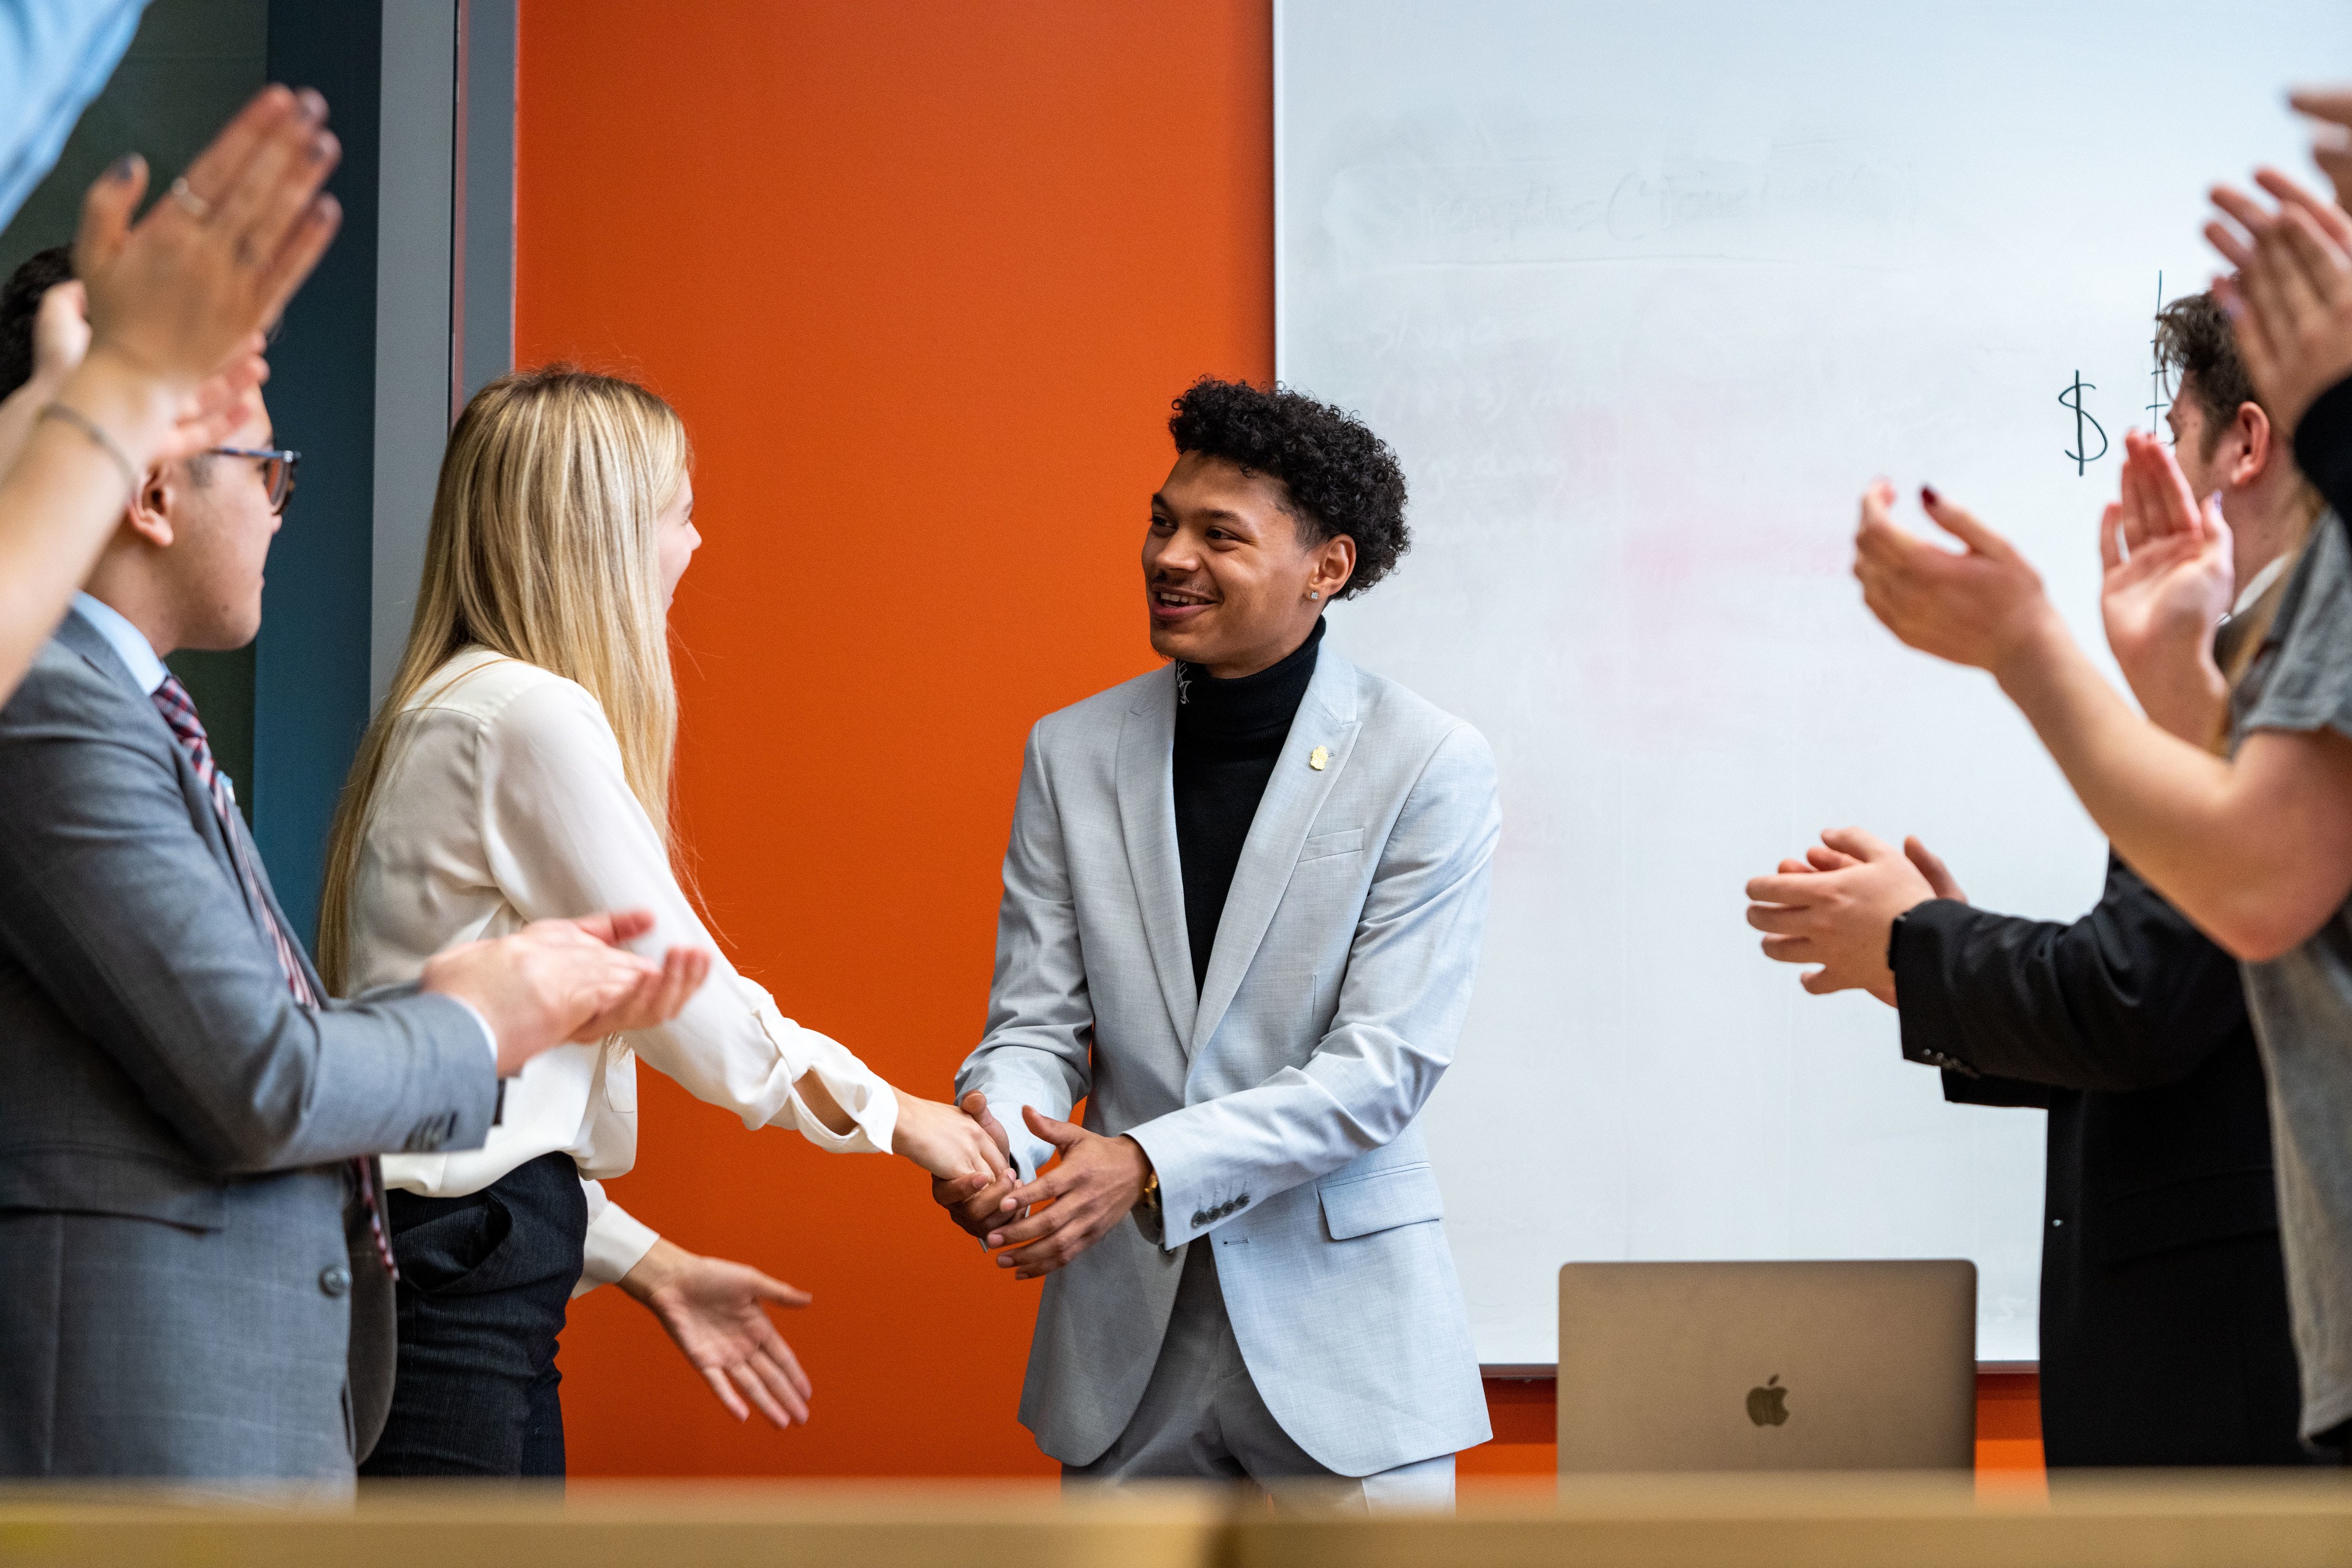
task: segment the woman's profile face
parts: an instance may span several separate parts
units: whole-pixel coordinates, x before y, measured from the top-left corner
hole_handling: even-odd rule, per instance
[[[690,479],[682,480],[677,494],[659,516],[656,524],[658,566],[661,574],[665,611],[671,605],[677,585],[702,540],[692,521],[693,495]]]

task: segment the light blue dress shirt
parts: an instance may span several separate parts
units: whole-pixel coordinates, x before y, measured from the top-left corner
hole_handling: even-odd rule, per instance
[[[0,226],[9,221],[56,161],[84,109],[107,82],[132,39],[147,0],[0,0]]]
[[[143,693],[152,697],[169,672],[143,634],[116,609],[86,592],[76,593],[71,608],[101,635],[121,660]]]

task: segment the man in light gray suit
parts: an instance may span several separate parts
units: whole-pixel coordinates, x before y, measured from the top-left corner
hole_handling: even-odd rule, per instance
[[[1452,1058],[1479,957],[1499,815],[1490,749],[1471,727],[1319,646],[1328,602],[1377,583],[1405,547],[1403,479],[1385,445],[1346,415],[1294,394],[1205,380],[1179,399],[1171,426],[1180,457],[1153,503],[1142,564],[1153,648],[1175,662],[1043,720],[1030,736],[1007,858],[989,1028],[957,1081],[968,1110],[991,1120],[1016,1159],[1019,1181],[939,1183],[934,1194],[1019,1278],[1047,1276],[1020,1415],[1069,1478],[1247,1477],[1262,1484],[1356,1479],[1371,1506],[1450,1504],[1455,1452],[1492,1435],[1419,1114]],[[1084,1098],[1084,1126],[1060,1121]]]
[[[544,926],[438,956],[417,986],[358,1004],[328,1003],[271,890],[185,692],[161,662],[176,647],[242,647],[258,627],[262,561],[290,479],[290,455],[271,455],[265,410],[235,447],[150,471],[77,605],[0,714],[0,1476],[297,1479],[346,1488],[389,1399],[393,1352],[390,1273],[374,1220],[373,1152],[478,1146],[495,1118],[499,1079],[561,1039],[656,1022],[677,1011],[700,961],[648,963],[611,944],[650,929],[646,913]]]

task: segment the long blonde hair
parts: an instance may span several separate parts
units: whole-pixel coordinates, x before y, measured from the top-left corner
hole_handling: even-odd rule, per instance
[[[677,708],[658,563],[657,520],[685,480],[692,454],[677,414],[645,387],[559,363],[500,377],[473,395],[453,430],[436,486],[419,596],[405,648],[388,694],[364,735],[340,801],[330,841],[319,931],[320,968],[331,992],[340,994],[350,979],[352,899],[365,831],[408,703],[450,658],[475,645],[576,681],[599,701],[615,734],[629,785],[667,843]]]

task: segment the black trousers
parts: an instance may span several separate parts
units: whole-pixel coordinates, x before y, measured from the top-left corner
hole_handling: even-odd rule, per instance
[[[399,1191],[388,1192],[386,1213],[401,1277],[397,1288],[398,1370],[386,1429],[359,1473],[366,1477],[453,1476],[562,1478],[564,1448],[556,1354],[569,1297],[582,1272],[588,1214],[577,1168],[571,1155],[556,1152],[529,1162],[482,1191],[457,1198],[431,1198]]]

